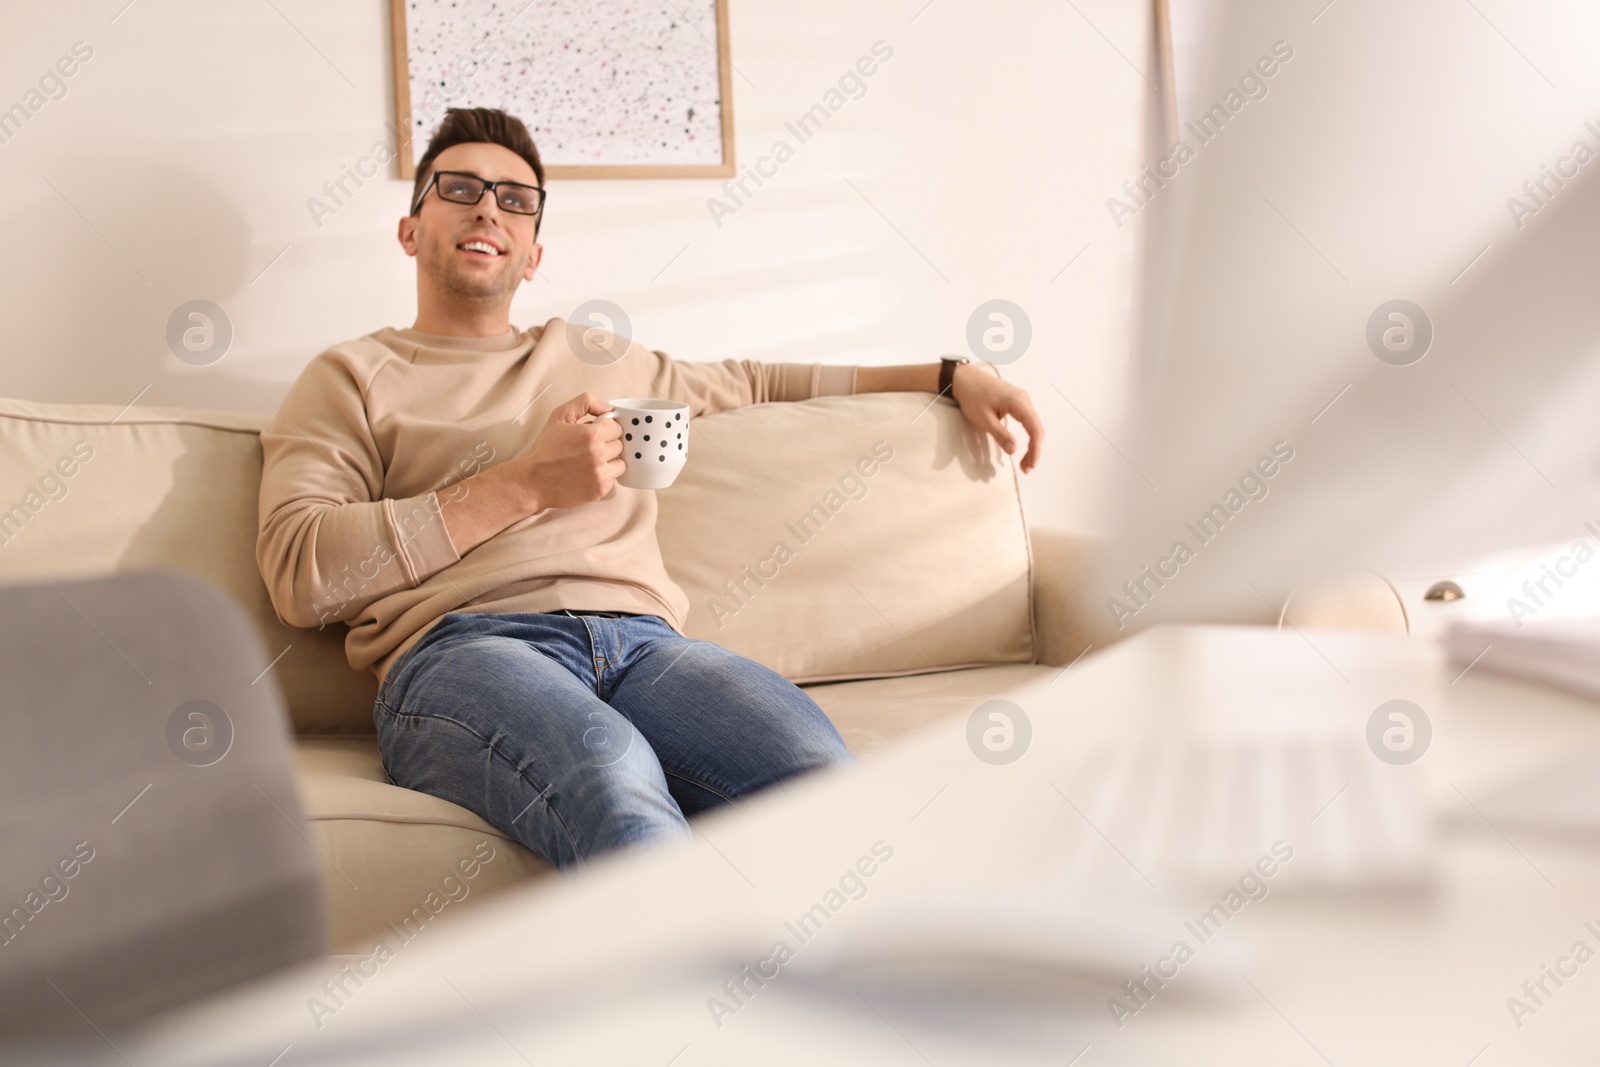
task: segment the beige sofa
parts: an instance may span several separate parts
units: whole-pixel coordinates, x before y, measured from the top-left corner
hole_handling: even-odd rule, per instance
[[[1094,639],[1069,608],[1081,543],[1064,533],[1026,528],[1013,463],[968,427],[953,403],[920,394],[880,394],[751,407],[697,419],[690,462],[675,487],[660,494],[659,538],[669,571],[691,597],[689,633],[733,648],[806,685],[859,755],[938,717],[965,714],[1073,661]],[[0,402],[0,582],[166,567],[201,575],[234,597],[259,629],[261,684],[279,686],[296,738],[299,784],[315,844],[324,857],[334,944],[361,951],[387,930],[410,932],[447,906],[550,871],[542,861],[463,808],[387,782],[373,734],[374,678],[346,665],[340,623],[319,631],[290,628],[278,619],[254,564],[263,415],[174,409]]]

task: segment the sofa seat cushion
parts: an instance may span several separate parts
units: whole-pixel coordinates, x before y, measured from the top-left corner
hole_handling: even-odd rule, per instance
[[[1018,704],[1026,713],[1037,703],[1031,698],[1062,672],[1062,668],[1029,664],[1017,664],[944,671],[913,676],[811,685],[804,688],[835,724],[850,749],[859,757],[868,757],[877,748],[944,718],[969,715],[980,705],[992,699],[1006,699]]]
[[[299,737],[296,756],[307,810],[315,820],[344,818],[448,826],[475,833],[503,834],[474,814],[446,800],[393,785],[385,773],[375,737],[323,738]]]
[[[296,742],[297,781],[313,840],[326,861],[323,874],[328,898],[332,944],[365,954],[380,940],[396,950],[430,926],[435,918],[462,911],[468,901],[553,870],[547,863],[474,814],[450,802],[391,784],[383,769],[376,737],[301,737]]]
[[[295,746],[299,791],[314,842],[323,856],[333,945],[366,954],[380,939],[395,949],[430,924],[433,916],[462,911],[467,901],[554,871],[547,863],[471,812],[445,800],[394,785],[386,778],[376,737],[300,737]],[[987,699],[1010,699],[1028,708],[1028,697],[1058,675],[1061,668],[1032,665],[1005,665],[895,678],[811,685],[805,688],[835,723],[850,749],[859,757],[937,720],[970,713]],[[477,873],[467,878],[460,864]]]

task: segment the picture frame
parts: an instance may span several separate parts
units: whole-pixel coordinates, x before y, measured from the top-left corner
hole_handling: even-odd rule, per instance
[[[715,41],[688,22],[691,29],[714,48],[717,121],[708,125],[719,137],[719,159],[688,162],[562,162],[560,149],[548,150],[540,143],[546,179],[577,179],[715,178],[737,176],[733,121],[732,68],[729,45],[728,0],[709,0],[715,9]],[[497,83],[457,79],[462,91],[454,95],[429,92],[423,101],[413,101],[412,35],[408,9],[414,3],[446,5],[447,0],[390,0],[395,146],[398,177],[407,180],[415,178],[416,138],[426,135],[448,107],[507,106]],[[528,28],[514,29],[521,13],[503,30],[490,29],[461,59],[476,66],[483,55],[511,50],[514,42],[530,40]],[[539,143],[542,115],[520,114]],[[660,150],[661,155],[682,154],[683,145],[679,141]],[[624,149],[635,156],[643,150],[637,139]],[[615,105],[624,110],[639,101],[618,100]],[[696,68],[695,77],[711,77],[711,70]],[[552,35],[572,31],[559,27],[550,27]],[[535,0],[523,10],[532,16]],[[668,2],[667,7],[682,14],[677,4]]]
[[[1160,102],[1159,132],[1163,138],[1162,147],[1174,144],[1178,139],[1178,105],[1172,27],[1171,0],[1153,0],[1152,23]]]

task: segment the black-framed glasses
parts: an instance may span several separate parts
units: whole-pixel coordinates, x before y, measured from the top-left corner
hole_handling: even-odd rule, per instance
[[[540,187],[509,181],[490,182],[468,172],[436,171],[414,203],[411,214],[416,215],[430,188],[436,188],[440,198],[449,202],[470,205],[478,203],[486,191],[493,191],[497,204],[502,210],[512,213],[531,216],[540,213],[547,191]]]

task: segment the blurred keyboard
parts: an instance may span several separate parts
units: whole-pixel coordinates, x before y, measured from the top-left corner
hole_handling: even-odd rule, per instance
[[[1417,887],[1430,879],[1432,868],[1431,815],[1423,800],[1415,767],[1393,767],[1378,760],[1357,738],[1287,736],[1278,738],[1193,737],[1118,745],[1090,758],[1070,781],[1056,785],[1070,805],[1061,822],[1069,842],[1058,873],[1068,884],[1146,883],[1160,890],[1193,891],[1236,885],[1252,869],[1270,889],[1320,887],[1337,889]]]

